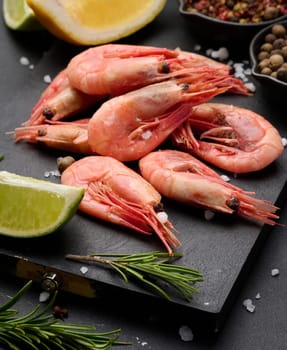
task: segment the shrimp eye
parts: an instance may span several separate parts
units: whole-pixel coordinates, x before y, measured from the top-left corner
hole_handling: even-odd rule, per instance
[[[231,209],[235,211],[237,211],[240,205],[240,202],[238,198],[236,197],[232,197],[230,198],[226,201],[226,205]]]
[[[54,115],[54,114],[51,110],[50,108],[44,108],[43,113],[42,111],[43,117],[44,115],[47,119],[51,119]]]
[[[184,91],[188,91],[189,89],[189,84],[185,83],[181,85],[182,90]]]
[[[167,62],[163,61],[161,64],[160,68],[160,72],[164,73],[168,73],[170,72],[170,68]]]
[[[164,210],[163,208],[163,204],[161,203],[159,203],[155,205],[154,208],[154,209],[156,213],[160,212]]]

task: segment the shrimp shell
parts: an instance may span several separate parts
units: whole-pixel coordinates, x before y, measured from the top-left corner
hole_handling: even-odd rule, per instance
[[[137,160],[156,148],[181,124],[189,117],[191,107],[208,100],[215,96],[228,90],[234,78],[210,68],[203,67],[200,69],[197,68],[186,71],[184,76],[179,76],[178,78],[150,85],[111,99],[102,104],[100,108],[95,112],[90,121],[88,127],[88,137],[89,145],[94,153],[106,156],[111,156],[122,161],[130,161]]]
[[[267,167],[281,155],[284,149],[281,136],[276,128],[268,121],[263,117],[256,113],[247,109],[220,103],[204,103],[193,108],[188,120],[172,133],[172,138],[174,145],[224,170],[235,173],[245,173],[257,171]]]
[[[27,126],[16,128],[13,133],[14,135],[14,142],[16,143],[21,141],[25,141],[29,143],[42,144],[50,148],[82,154],[93,154],[88,143],[88,131],[87,133],[89,119],[82,119],[75,122],[47,122],[46,124]]]
[[[61,182],[65,184],[85,188],[85,194],[79,206],[80,210],[90,215],[106,221],[130,228],[141,233],[149,235],[155,232],[163,243],[171,256],[173,254],[170,246],[175,247],[179,246],[180,242],[171,231],[169,228],[174,228],[168,219],[164,224],[158,219],[156,212],[156,208],[160,207],[161,195],[154,189],[152,185],[145,180],[137,173],[119,161],[111,157],[97,156],[89,156],[76,161],[65,170],[61,176]]]
[[[276,225],[275,220],[279,218],[275,213],[278,208],[267,201],[251,197],[250,192],[246,192],[240,188],[232,185],[224,181],[212,170],[189,154],[180,151],[172,150],[164,150],[150,153],[139,161],[139,166],[142,176],[148,181],[164,196],[183,203],[228,214],[236,214],[250,218],[254,220],[271,225]]]

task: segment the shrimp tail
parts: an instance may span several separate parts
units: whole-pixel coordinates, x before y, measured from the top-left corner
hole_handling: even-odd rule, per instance
[[[146,235],[151,235],[153,230],[160,239],[168,251],[169,255],[174,255],[171,247],[177,247],[181,245],[180,241],[175,236],[168,227],[174,228],[170,221],[168,221],[164,224],[160,222],[153,208],[145,208],[135,203],[132,203],[119,197],[107,188],[106,186],[93,183],[87,190],[90,196],[95,200],[100,203],[100,206],[108,207],[108,215],[109,221],[119,224]],[[93,205],[91,208],[89,202],[83,202],[79,205],[81,210],[93,216],[99,217],[107,221],[107,216],[101,216],[101,210],[95,211],[95,201],[93,201]]]
[[[267,201],[251,197],[241,193],[242,194],[238,193],[237,196],[240,201],[240,204],[238,210],[238,214],[247,217],[251,218],[272,226],[277,225],[277,222],[273,221],[279,219],[279,216],[274,213],[280,209],[271,203]]]

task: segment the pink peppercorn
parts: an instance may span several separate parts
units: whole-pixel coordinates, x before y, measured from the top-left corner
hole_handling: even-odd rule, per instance
[[[201,13],[210,17],[216,18],[221,20],[242,23],[257,23],[273,19],[287,14],[287,5],[286,0],[237,0],[185,0],[185,10],[189,12],[196,12]]]

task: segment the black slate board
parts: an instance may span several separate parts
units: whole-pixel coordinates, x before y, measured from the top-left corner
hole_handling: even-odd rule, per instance
[[[196,319],[200,329],[214,332],[219,329],[239,287],[258,252],[270,228],[238,217],[227,217],[219,214],[211,221],[204,220],[204,211],[163,200],[170,219],[178,231],[182,246],[179,250],[184,256],[178,263],[196,268],[204,274],[204,282],[197,285],[201,292],[189,303],[182,300],[175,295],[172,303],[168,303],[168,310],[172,307],[180,318],[185,312],[189,321]],[[82,49],[57,41],[46,33],[30,34],[9,32],[2,23],[0,34],[2,49],[0,72],[2,77],[0,98],[1,108],[1,127],[0,152],[6,157],[0,163],[0,169],[38,178],[43,179],[46,171],[56,169],[56,158],[65,154],[23,143],[14,144],[11,136],[4,133],[17,127],[28,118],[31,109],[46,86],[43,82],[43,76],[48,74],[52,77],[62,69],[73,55]],[[55,234],[38,239],[26,240],[16,240],[0,236],[0,252],[3,272],[8,267],[3,264],[5,257],[14,256],[50,268],[80,276],[95,282],[95,288],[128,299],[130,303],[134,300],[145,299],[152,307],[163,302],[162,299],[132,283],[127,284],[118,277],[105,269],[89,266],[88,272],[84,276],[80,271],[81,264],[65,260],[64,254],[117,253],[130,253],[164,249],[156,237],[146,237],[119,227],[91,218],[79,213],[63,228]],[[192,40],[192,35],[177,12],[177,7],[175,3],[168,2],[165,10],[151,25],[122,42],[131,44],[163,46],[171,48],[179,47],[192,51],[195,44]],[[276,162],[264,170],[255,174],[242,175],[232,179],[232,183],[251,191],[256,191],[257,196],[279,204],[286,196],[285,186],[286,178],[286,151]],[[261,114],[271,121],[286,138],[287,133],[282,106],[274,104],[262,97],[259,86],[254,97],[232,96],[220,96],[215,100],[248,108]],[[19,64],[19,59],[22,55],[29,58],[34,67],[30,69]],[[37,49],[31,43],[31,35],[43,46]],[[50,177],[49,180],[59,182],[58,178]],[[170,26],[169,22],[172,17],[174,25]]]

